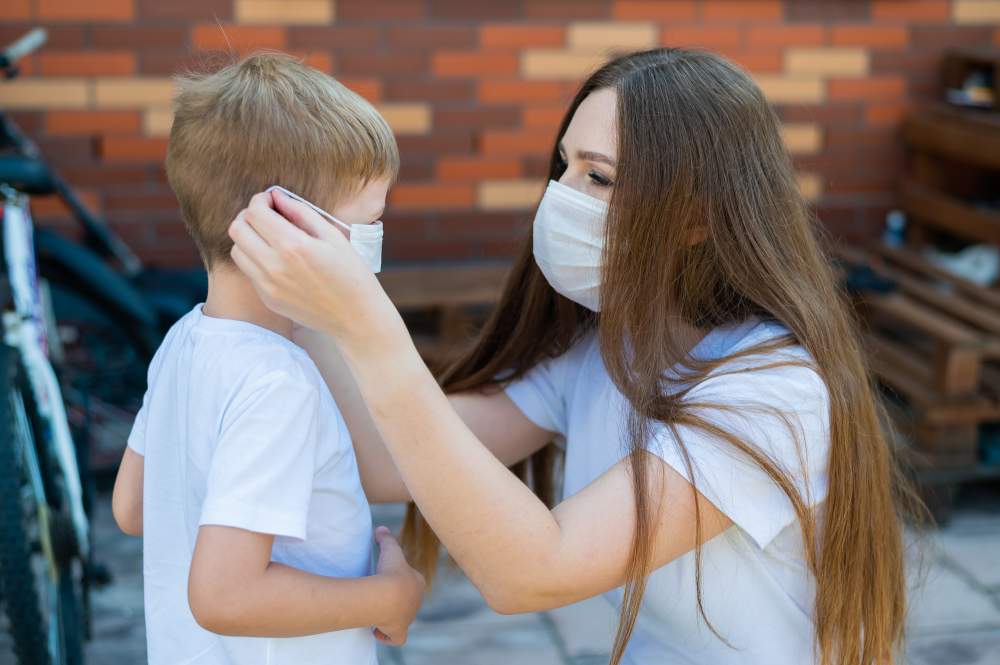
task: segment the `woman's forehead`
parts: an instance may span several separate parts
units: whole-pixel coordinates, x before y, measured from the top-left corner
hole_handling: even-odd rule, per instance
[[[577,109],[563,137],[563,143],[568,151],[584,151],[597,152],[616,157],[617,134],[616,113],[617,94],[613,89],[600,89],[587,96]]]

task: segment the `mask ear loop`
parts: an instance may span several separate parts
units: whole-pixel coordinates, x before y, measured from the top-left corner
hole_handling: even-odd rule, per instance
[[[272,185],[265,190],[265,192],[278,191],[291,198],[304,204],[328,220],[340,226],[347,231],[351,231],[351,226],[343,222],[321,208],[298,195],[278,185]]]

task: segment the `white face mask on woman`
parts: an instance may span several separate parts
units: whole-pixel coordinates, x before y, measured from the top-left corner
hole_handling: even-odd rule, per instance
[[[553,180],[549,183],[535,216],[533,227],[533,252],[536,263],[551,286],[561,295],[595,312],[600,311],[601,266],[608,204]]]

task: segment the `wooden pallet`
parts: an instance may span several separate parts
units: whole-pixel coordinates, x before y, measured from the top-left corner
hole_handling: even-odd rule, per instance
[[[863,293],[856,300],[866,326],[865,347],[873,371],[887,390],[887,403],[899,441],[904,442],[921,480],[934,487],[923,489],[926,498],[946,509],[957,481],[1000,474],[1000,468],[983,468],[978,462],[979,429],[983,423],[1000,421],[1000,294],[940,270],[911,250],[878,246],[865,250],[843,247],[837,248],[835,254],[847,264],[864,265],[895,284],[895,290],[887,293]]]

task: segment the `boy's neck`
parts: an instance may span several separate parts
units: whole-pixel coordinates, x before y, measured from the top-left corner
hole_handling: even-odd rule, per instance
[[[268,329],[287,338],[291,338],[292,326],[291,320],[275,313],[266,307],[259,297],[249,280],[233,265],[226,264],[215,266],[208,271],[209,289],[203,309],[204,314],[211,317],[243,321]]]

